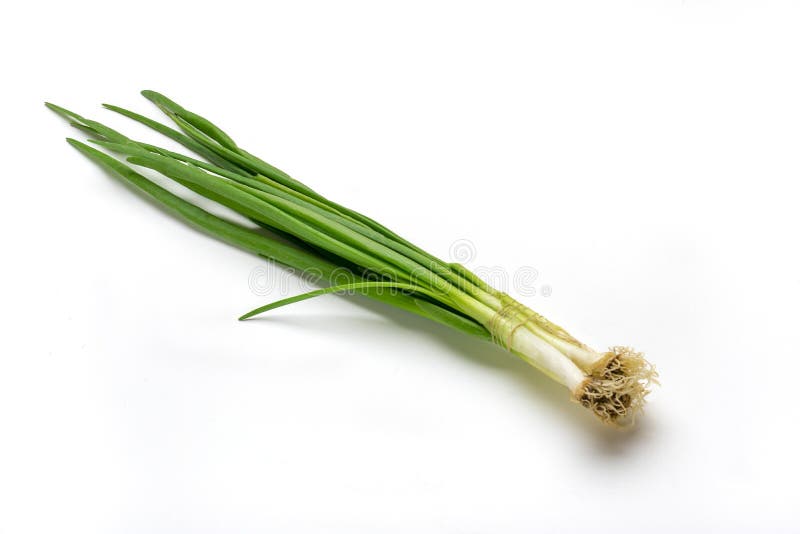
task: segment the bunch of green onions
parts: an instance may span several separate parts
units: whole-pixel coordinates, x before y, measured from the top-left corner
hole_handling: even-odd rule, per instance
[[[109,127],[52,104],[45,104],[91,138],[90,143],[126,158],[124,162],[96,148],[73,139],[66,140],[88,158],[146,194],[185,221],[222,240],[289,267],[327,281],[331,286],[260,307],[242,316],[243,320],[290,303],[329,293],[354,292],[425,317],[472,336],[498,344],[568,388],[573,399],[590,410],[603,421],[619,427],[633,422],[657,374],[641,354],[627,347],[614,347],[600,353],[582,344],[564,330],[502,292],[498,292],[461,264],[445,262],[412,244],[374,220],[334,202],[238,146],[234,140],[214,124],[156,92],[145,90],[142,94],[175,122],[176,129],[119,106],[103,106],[138,122],[179,143],[195,155],[190,156],[131,139]],[[164,188],[134,169],[138,166],[155,171],[189,189],[240,214],[255,223],[251,226],[238,224],[212,214]]]

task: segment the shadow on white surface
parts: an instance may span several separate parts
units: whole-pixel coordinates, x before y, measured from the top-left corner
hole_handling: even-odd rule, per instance
[[[349,300],[359,306],[387,319],[393,323],[393,331],[398,328],[426,338],[442,346],[449,352],[472,364],[487,368],[486,372],[502,374],[510,379],[524,396],[522,401],[553,412],[559,420],[565,421],[587,439],[593,446],[591,450],[605,457],[623,456],[630,450],[646,447],[648,442],[657,438],[658,427],[647,414],[639,418],[633,427],[623,429],[613,428],[602,424],[576,403],[571,401],[565,388],[535,369],[496,346],[470,337],[404,311],[358,296],[347,296]],[[293,326],[305,334],[312,332],[334,334],[350,331],[363,331],[366,327],[375,328],[376,319],[354,316],[337,316],[325,315],[323,320],[308,320],[312,317],[320,317],[319,313],[291,315],[282,315],[278,312],[272,312],[247,321]]]

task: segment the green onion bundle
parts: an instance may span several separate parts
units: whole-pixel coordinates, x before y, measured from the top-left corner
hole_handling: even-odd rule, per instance
[[[121,107],[109,105],[105,107],[142,124],[186,147],[193,157],[131,139],[109,127],[52,104],[45,104],[91,138],[90,143],[125,158],[124,162],[78,140],[68,139],[69,143],[88,158],[146,194],[185,221],[222,240],[289,267],[328,282],[331,286],[262,306],[242,316],[243,320],[290,303],[326,294],[340,292],[355,292],[432,320],[472,336],[496,343],[568,388],[573,399],[589,409],[603,421],[619,427],[633,422],[657,374],[641,354],[627,347],[616,346],[600,353],[582,344],[564,330],[502,292],[495,290],[461,264],[445,262],[417,247],[369,217],[331,201],[289,175],[238,146],[234,140],[214,124],[156,92],[141,92],[176,124],[177,129]],[[255,223],[251,226],[238,224],[212,214],[164,188],[137,171],[136,167],[151,169],[210,200],[231,209]]]

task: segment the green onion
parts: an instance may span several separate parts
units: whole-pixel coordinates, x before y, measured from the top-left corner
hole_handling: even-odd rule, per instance
[[[53,104],[45,104],[91,138],[93,144],[126,159],[121,160],[80,141],[68,139],[70,144],[91,160],[149,196],[183,220],[228,243],[329,282],[331,286],[265,305],[240,316],[240,321],[288,304],[327,294],[353,292],[408,311],[481,339],[497,344],[567,387],[573,399],[613,426],[630,425],[643,406],[650,385],[658,375],[641,354],[627,347],[615,346],[606,351],[595,351],[578,341],[565,331],[504,293],[495,290],[462,265],[442,261],[368,217],[333,202],[282,171],[244,150],[226,133],[210,121],[154,91],[143,91],[143,95],[174,121],[176,129],[129,110],[106,104],[108,109],[140,123],[178,143],[193,153],[193,157],[132,139],[108,127]],[[135,170],[135,166],[150,169],[203,196],[237,212],[253,222],[253,227],[231,222],[206,211],[162,187]]]

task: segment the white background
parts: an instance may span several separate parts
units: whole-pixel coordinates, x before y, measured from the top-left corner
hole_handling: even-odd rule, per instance
[[[645,2],[486,2],[325,3],[15,2],[4,7],[2,26],[3,177],[2,344],[0,359],[0,533],[293,532],[670,532],[677,528],[708,532],[798,532],[798,303],[800,299],[797,186],[800,175],[800,10],[790,2],[685,1]],[[238,324],[237,314],[303,288],[294,277],[253,257],[189,229],[137,197],[78,155],[62,139],[79,133],[41,106],[48,99],[149,140],[157,138],[98,106],[104,100],[159,116],[137,90],[155,88],[216,121],[243,145],[328,195],[373,216],[442,257],[459,238],[475,244],[472,268],[537,269],[536,293],[522,299],[594,347],[633,344],[658,366],[662,380],[636,430],[624,434],[601,426],[559,386],[493,347],[407,314],[354,298],[329,297],[283,309],[262,320]]]

